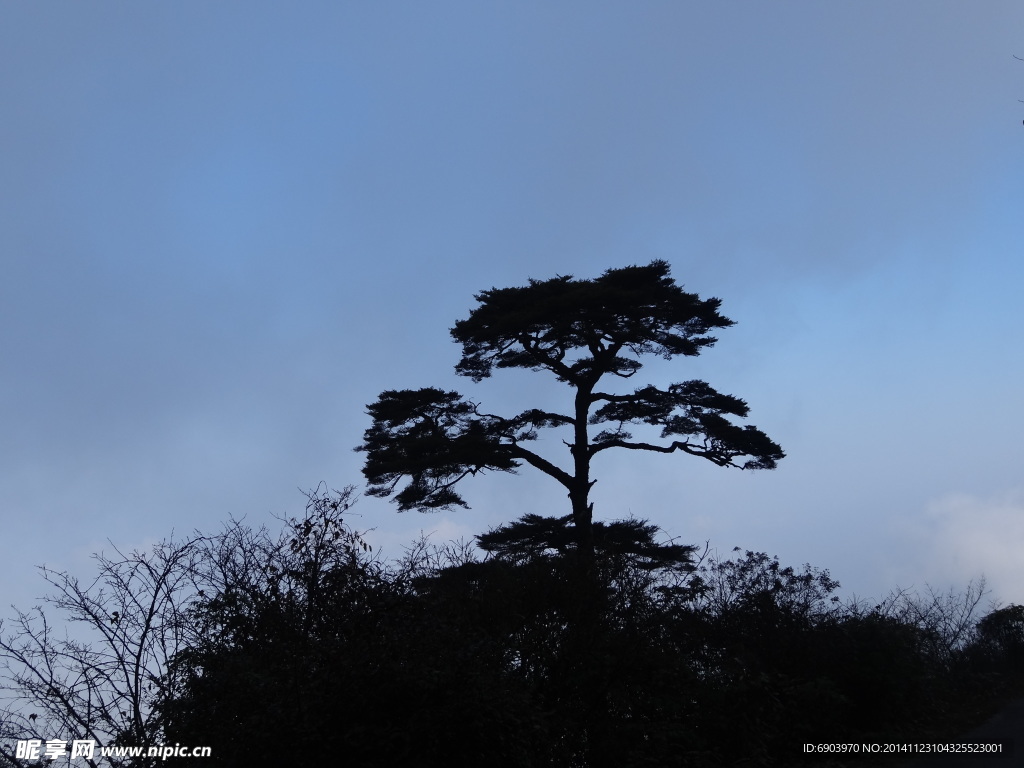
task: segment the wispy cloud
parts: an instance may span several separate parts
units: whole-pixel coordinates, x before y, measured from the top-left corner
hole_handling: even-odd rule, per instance
[[[993,598],[1003,603],[1024,603],[1024,488],[1015,487],[986,496],[961,493],[950,493],[937,498],[927,504],[926,512],[916,523],[916,545],[908,565],[917,572],[918,585],[927,580],[937,587],[960,586],[984,574]]]

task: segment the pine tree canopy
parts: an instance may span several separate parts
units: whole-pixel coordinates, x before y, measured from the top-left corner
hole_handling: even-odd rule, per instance
[[[695,356],[717,342],[709,331],[734,325],[718,312],[722,300],[684,292],[671,277],[668,262],[656,260],[648,265],[611,269],[592,281],[563,275],[544,281],[530,280],[528,286],[485,290],[475,297],[479,305],[450,331],[464,351],[455,371],[476,381],[490,377],[495,367],[549,371],[575,391],[563,414],[532,408],[510,418],[480,412],[479,405],[454,392],[432,388],[384,392],[367,410],[373,421],[357,450],[367,453],[364,469],[371,495],[394,498],[400,510],[427,511],[467,505],[454,488],[464,477],[488,470],[514,473],[525,461],[566,487],[572,506],[572,519],[585,540],[591,536],[590,471],[592,457],[611,448],[692,454],[719,465],[750,469],[773,469],[785,453],[755,426],[734,424],[729,417],[746,418],[749,408],[743,400],[717,391],[704,381],[690,380],[660,388],[650,384],[626,393],[598,390],[600,381],[632,378],[641,369],[643,356]],[[565,442],[572,460],[566,468],[525,447],[545,428],[568,428],[573,435]],[[626,425],[657,428],[661,442],[634,439]]]

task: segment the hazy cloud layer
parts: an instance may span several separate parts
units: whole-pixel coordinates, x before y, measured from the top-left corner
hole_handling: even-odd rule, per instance
[[[936,523],[934,499],[1001,499],[1020,484],[1021,378],[1024,120],[1023,6],[1012,2],[736,3],[441,3],[380,6],[185,2],[169,5],[11,4],[0,10],[0,147],[0,503],[8,545],[0,570],[4,603],[33,593],[31,564],[85,567],[86,554],[109,538],[130,544],[248,514],[259,521],[303,506],[297,488],[357,483],[364,407],[383,389],[433,385],[471,390],[498,411],[560,398],[556,385],[513,374],[478,387],[450,373],[458,352],[446,335],[481,289],[665,258],[688,289],[724,298],[723,313],[739,321],[704,358],[648,367],[652,382],[700,378],[750,401],[753,421],[790,453],[776,473],[751,477],[672,457],[610,459],[599,468],[598,514],[648,516],[682,539],[770,550],[791,561],[812,561],[861,593],[883,591],[904,575],[891,563],[917,563],[935,578],[960,578],[1024,542],[1009,501],[978,512],[976,535],[958,537],[967,501]],[[425,530],[476,532],[525,511],[562,509],[561,489],[524,471],[519,478],[477,478],[467,496],[475,509],[425,520],[364,499],[360,523],[391,543]],[[1007,563],[998,577],[1003,600],[1024,600],[1024,584]],[[961,547],[937,560],[921,553]]]

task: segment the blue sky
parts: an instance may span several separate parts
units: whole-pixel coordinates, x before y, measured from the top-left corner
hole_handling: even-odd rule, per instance
[[[645,516],[682,541],[754,549],[830,569],[847,592],[876,597],[894,586],[959,585],[985,572],[997,600],[1024,602],[1024,453],[1020,451],[1024,265],[1024,61],[1024,6],[1015,2],[662,2],[204,3],[9,3],[0,8],[0,507],[4,527],[0,603],[26,605],[41,589],[36,563],[88,574],[89,554],[109,544],[130,548],[244,515],[255,524],[302,509],[301,487],[358,485],[366,405],[386,388],[457,387],[498,413],[561,400],[566,394],[539,374],[512,371],[477,386],[452,374],[459,352],[447,334],[482,289],[666,258],[686,290],[723,298],[722,312],[737,321],[702,358],[650,363],[642,375],[654,384],[698,378],[747,400],[755,423],[789,453],[776,472],[741,473],[682,456],[602,455],[594,491],[597,517]],[[354,522],[389,555],[420,532],[467,537],[526,512],[566,513],[568,504],[556,483],[525,468],[518,477],[478,477],[465,490],[472,509],[421,517],[365,497]]]

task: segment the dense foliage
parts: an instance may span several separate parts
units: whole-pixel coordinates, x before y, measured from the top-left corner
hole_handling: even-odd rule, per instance
[[[477,543],[436,547],[418,541],[399,562],[381,563],[344,521],[352,492],[311,494],[306,516],[288,521],[279,535],[233,523],[217,536],[191,538],[175,561],[188,568],[175,574],[178,649],[112,742],[135,743],[139,732],[149,741],[212,746],[213,757],[175,763],[200,766],[279,766],[331,760],[353,765],[640,766],[759,766],[800,764],[799,745],[807,741],[913,739],[946,735],[995,704],[998,694],[1019,690],[1024,668],[1024,608],[1013,605],[979,616],[980,587],[958,594],[896,592],[876,605],[840,602],[836,582],[826,570],[785,567],[775,558],[747,550],[727,559],[658,538],[657,528],[637,519],[595,525],[595,568],[583,569],[568,519],[531,515],[478,536]],[[60,738],[58,718],[31,722],[38,732]],[[9,711],[2,721],[5,738],[18,738],[16,713]],[[13,757],[10,742],[1,741],[0,764],[26,765]],[[159,762],[140,759],[108,764],[141,767]],[[95,654],[79,659],[86,670]]]

